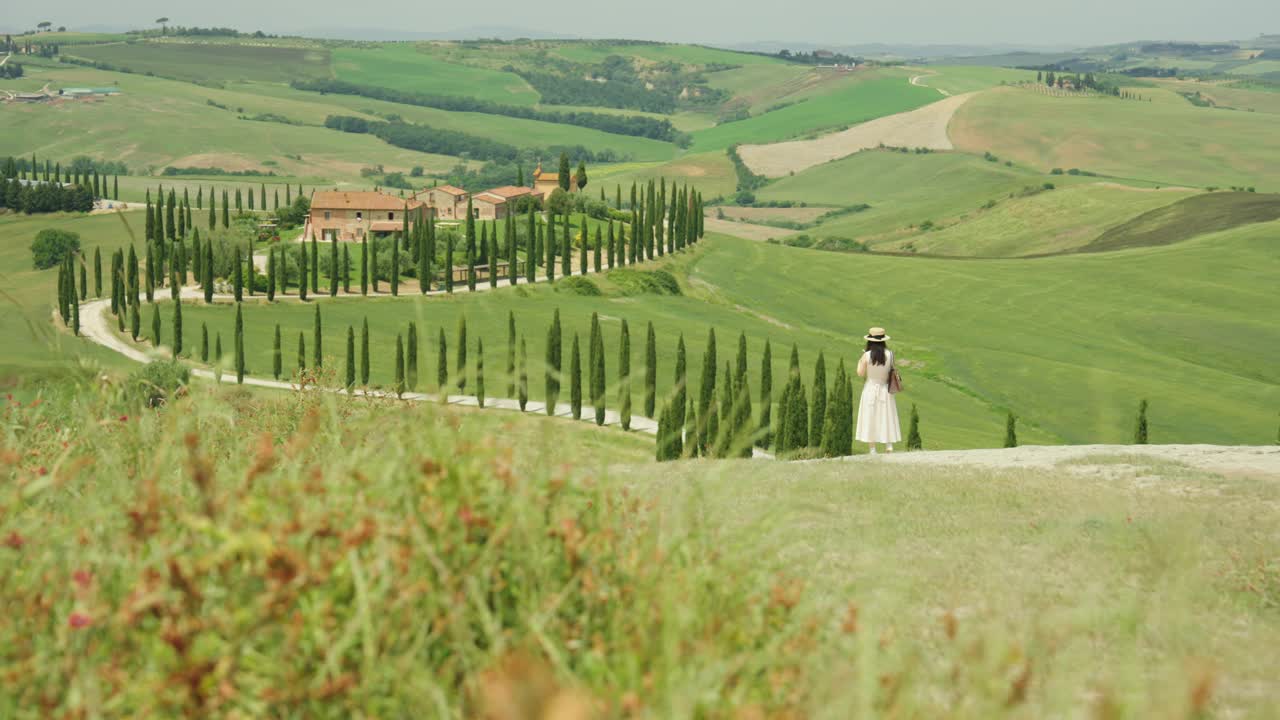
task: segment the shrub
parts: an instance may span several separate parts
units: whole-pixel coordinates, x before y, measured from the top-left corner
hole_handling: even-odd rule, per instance
[[[182,395],[189,381],[189,371],[186,366],[178,362],[170,360],[152,362],[131,374],[127,382],[128,394],[134,400],[148,407],[158,407],[166,404],[169,400]]]
[[[616,285],[624,295],[638,295],[642,294],[665,295],[682,295],[678,281],[669,271],[663,270],[644,271],[627,268],[619,268],[608,273],[607,278]]]
[[[735,194],[735,202],[741,206],[752,206],[756,201],[755,194],[748,190],[742,190]]]
[[[602,293],[597,285],[591,280],[585,277],[579,276],[570,276],[560,280],[554,285],[556,292],[562,292],[568,294],[582,296],[601,296]]]
[[[38,270],[43,270],[53,267],[59,263],[70,253],[78,252],[81,246],[79,233],[48,228],[38,232],[31,246],[34,268]]]

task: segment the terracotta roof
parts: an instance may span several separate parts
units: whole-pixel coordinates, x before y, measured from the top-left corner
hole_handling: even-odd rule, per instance
[[[497,205],[498,204],[505,204],[508,199],[490,192],[483,192],[473,196],[472,200],[486,202]]]
[[[534,193],[530,188],[519,186],[504,186],[502,187],[490,189],[486,193],[509,199],[520,197]]]
[[[311,208],[316,209],[369,210],[403,211],[406,205],[412,210],[423,204],[418,200],[404,199],[383,193],[370,191],[314,191],[311,201]]]
[[[449,185],[434,187],[430,190],[438,190],[457,196],[467,196],[467,191],[457,187]]]
[[[374,221],[370,223],[370,230],[377,232],[400,232],[403,228],[401,221],[384,221]]]

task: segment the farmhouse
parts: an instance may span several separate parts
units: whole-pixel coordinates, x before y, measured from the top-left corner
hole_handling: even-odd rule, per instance
[[[436,218],[444,220],[460,220],[465,218],[468,194],[465,190],[449,185],[443,185],[422,190],[413,196],[415,200],[423,203],[433,210]]]
[[[558,172],[545,172],[540,163],[532,176],[534,182],[533,191],[544,199],[549,198],[552,192],[559,187],[559,179]],[[578,189],[575,183],[570,182],[570,192],[576,192]]]
[[[410,227],[432,211],[419,199],[407,200],[380,192],[315,191],[312,196],[310,213],[303,236],[304,241],[314,238],[321,240],[358,241],[370,236],[376,237],[399,232],[403,229],[406,216]]]
[[[534,198],[538,195],[531,188],[514,186],[504,186],[473,195],[473,212],[476,219],[487,220],[502,220],[519,211],[520,199],[526,197]]]

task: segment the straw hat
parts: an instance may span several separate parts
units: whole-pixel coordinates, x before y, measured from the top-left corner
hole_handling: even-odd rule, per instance
[[[869,329],[868,334],[864,336],[864,340],[875,342],[885,342],[891,339],[890,337],[885,334],[884,328],[878,327],[873,327]]]

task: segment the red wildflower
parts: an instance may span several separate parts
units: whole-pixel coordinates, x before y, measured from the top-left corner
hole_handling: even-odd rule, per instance
[[[83,589],[87,589],[92,581],[92,574],[87,570],[81,569],[74,572],[72,577],[76,584]]]
[[[25,539],[20,534],[14,531],[9,534],[5,540],[5,545],[10,548],[16,550],[20,550],[25,543]]]
[[[122,415],[118,418],[120,422],[127,422],[128,420],[128,416],[126,415]]]
[[[37,470],[37,474],[40,476],[45,476],[48,472],[46,466],[40,466]]]
[[[86,614],[78,612],[73,612],[69,618],[69,624],[74,629],[80,629],[89,626],[93,620]]]

